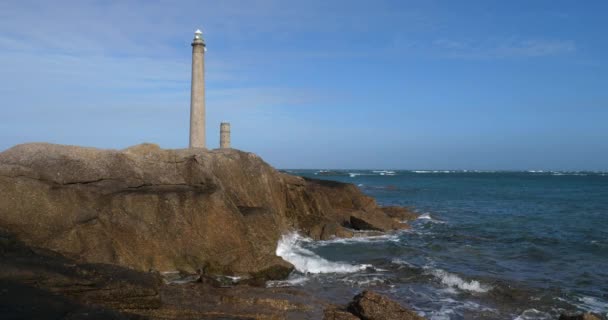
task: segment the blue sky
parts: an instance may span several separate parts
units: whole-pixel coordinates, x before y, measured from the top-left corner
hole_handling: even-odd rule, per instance
[[[166,148],[186,148],[188,141],[191,41],[195,28],[202,28],[208,48],[206,59],[208,146],[218,146],[219,121],[231,121],[233,147],[259,154],[271,164],[283,168],[502,169],[608,170],[608,28],[607,1],[199,1],[5,1],[0,1],[0,151],[20,143],[37,141],[121,149],[142,142],[155,142]]]

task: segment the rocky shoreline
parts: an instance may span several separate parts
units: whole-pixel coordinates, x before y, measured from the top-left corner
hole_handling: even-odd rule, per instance
[[[275,255],[276,246],[282,234],[297,231],[314,239],[329,239],[333,237],[352,237],[361,231],[380,233],[409,228],[403,221],[416,216],[405,208],[382,208],[352,185],[329,181],[306,179],[279,172],[253,154],[234,150],[164,150],[155,145],[145,144],[122,150],[109,150],[39,143],[20,145],[0,153],[0,207],[1,255],[0,270],[2,313],[12,318],[68,317],[73,318],[96,315],[100,318],[141,317],[155,319],[220,318],[274,319],[293,318],[320,318],[328,304],[290,288],[262,288],[266,281],[286,278],[293,269],[292,265]],[[163,280],[163,274],[177,272],[194,276],[195,282],[176,285]],[[220,279],[225,276],[241,278],[240,284],[228,289]],[[37,296],[36,305],[26,296]]]
[[[123,150],[110,150],[38,143],[19,145],[0,153],[0,315],[5,319],[345,319],[422,319],[418,315],[384,296],[365,291],[340,307],[318,298],[311,293],[292,288],[265,288],[267,281],[285,279],[295,267],[276,255],[277,245],[282,235],[296,231],[315,240],[352,237],[362,234],[382,234],[410,228],[406,222],[417,217],[410,209],[398,207],[381,207],[352,184],[302,178],[277,171],[255,155],[232,149],[212,150],[181,149],[164,150],[153,144],[143,144]]]

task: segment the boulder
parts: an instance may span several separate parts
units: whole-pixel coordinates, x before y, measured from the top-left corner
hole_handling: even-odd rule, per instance
[[[364,291],[355,297],[349,305],[348,310],[355,315],[364,320],[419,320],[424,319],[411,310],[403,307],[396,302],[391,300],[387,297],[371,291]]]
[[[590,313],[589,313],[567,314],[565,313],[560,315],[559,320],[600,320],[600,318]]]
[[[202,149],[186,149],[166,150],[152,144],[143,144],[123,150],[110,150],[40,143],[19,145],[0,153],[0,226],[30,246],[48,249],[81,263],[102,263],[118,265],[142,271],[155,270],[162,272],[179,270],[189,273],[247,276],[259,282],[288,274],[293,267],[274,254],[281,234],[296,230],[318,239],[352,236],[352,232],[343,227],[354,223],[358,229],[389,231],[404,227],[380,210],[375,201],[351,184],[292,176],[275,170],[256,155],[233,149],[206,150]]]
[[[324,315],[323,320],[360,320],[360,318],[347,311],[340,308],[336,306],[328,306],[324,311]]]

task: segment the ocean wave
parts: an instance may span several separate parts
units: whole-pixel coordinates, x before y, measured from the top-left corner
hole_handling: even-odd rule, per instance
[[[385,170],[375,170],[371,172],[381,175],[392,176],[396,175],[396,173],[395,171]]]
[[[352,287],[368,287],[382,285],[386,284],[391,282],[384,275],[378,274],[367,274],[363,275],[355,274],[352,276],[345,277],[339,280],[340,281]]]
[[[274,280],[266,282],[266,287],[270,288],[273,287],[287,287],[300,286],[304,284],[309,281],[309,278],[305,276],[296,274],[292,274],[285,280]]]
[[[461,290],[480,293],[485,293],[492,289],[492,287],[483,284],[476,280],[467,281],[461,278],[457,275],[453,274],[441,269],[429,268],[427,266],[427,272],[435,277],[441,281],[445,285],[449,287],[457,288]]]
[[[520,315],[513,319],[516,320],[537,320],[554,319],[554,318],[551,314],[535,309],[528,309],[524,311],[520,314]]]
[[[426,212],[418,216],[416,220],[427,221],[427,222],[440,223],[445,223],[445,221],[433,218],[430,213]]]
[[[414,170],[410,172],[422,174],[431,173],[455,173],[462,172],[466,172],[468,171],[454,170]]]
[[[313,252],[301,246],[302,243],[311,242],[312,240],[301,236],[296,233],[290,233],[282,236],[278,243],[276,251],[276,255],[293,264],[296,270],[304,274],[311,273],[315,274],[322,273],[350,273],[364,270],[372,266],[365,264],[359,265],[353,265],[346,263],[329,261],[319,256]]]
[[[315,242],[310,244],[315,247],[324,246],[335,244],[354,244],[365,243],[388,242],[400,242],[399,233],[371,236],[366,236],[364,231],[359,231],[348,229],[355,233],[355,236],[351,238],[336,238],[328,240],[315,241]]]
[[[407,261],[400,258],[393,258],[391,261],[391,263],[402,266],[405,266],[409,268],[415,269],[419,269],[419,267]]]
[[[574,303],[574,305],[587,312],[591,312],[601,314],[608,317],[608,302],[604,301],[600,301],[599,299],[592,297],[586,296],[578,297]]]
[[[352,178],[359,176],[367,176],[374,175],[370,173],[356,172],[349,172],[348,175]]]

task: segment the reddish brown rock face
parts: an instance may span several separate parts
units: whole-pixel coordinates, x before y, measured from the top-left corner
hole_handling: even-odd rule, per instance
[[[210,151],[199,149],[163,150],[154,145],[146,144],[120,151],[47,144],[28,144],[17,146],[0,153],[0,227],[29,245],[53,250],[77,261],[116,264],[139,270],[168,270],[201,271],[210,274],[254,274],[258,277],[286,274],[292,267],[274,254],[281,234],[297,230],[316,239],[352,236],[351,224],[353,216],[362,221],[357,228],[387,231],[406,227],[380,210],[373,199],[364,195],[352,184],[306,179],[278,172],[254,154],[228,149]]]

